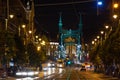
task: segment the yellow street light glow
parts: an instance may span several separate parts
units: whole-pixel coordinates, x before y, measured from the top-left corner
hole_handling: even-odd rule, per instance
[[[99,32],[102,34],[104,34],[104,31]]]
[[[22,27],[23,28],[25,28],[27,26],[23,24]]]
[[[92,45],[93,44],[96,42],[92,41]]]
[[[118,6],[118,3],[114,3],[113,8],[118,8],[119,4]]]
[[[106,29],[110,28],[108,27],[110,26],[105,26]]]
[[[99,37],[101,36],[97,36],[97,39],[101,38]]]
[[[35,36],[35,38],[38,38],[38,36]]]
[[[96,41],[97,41],[97,39],[93,39]]]
[[[42,40],[41,45],[45,45],[45,41],[43,41]]]
[[[30,29],[29,33],[31,34],[32,32]]]
[[[114,20],[115,19],[119,16],[115,14],[113,16]]]
[[[37,50],[40,51],[41,47],[39,46],[38,45]]]
[[[9,15],[11,19],[15,16],[11,14],[12,15]]]
[[[41,41],[41,38],[39,38],[39,41]]]

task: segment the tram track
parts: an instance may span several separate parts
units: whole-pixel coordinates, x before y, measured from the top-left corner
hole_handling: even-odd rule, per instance
[[[84,77],[86,76],[81,75],[79,71],[77,70],[72,69],[74,68],[66,68],[65,71],[60,74],[55,74],[52,78],[46,79],[44,80],[89,80]]]

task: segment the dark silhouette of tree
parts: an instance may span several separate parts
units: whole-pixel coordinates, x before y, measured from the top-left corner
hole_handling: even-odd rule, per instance
[[[24,46],[22,38],[16,34],[14,38],[15,40],[17,52],[16,50],[16,57],[14,58],[16,62],[16,63],[21,64],[26,63],[25,50],[25,46]]]

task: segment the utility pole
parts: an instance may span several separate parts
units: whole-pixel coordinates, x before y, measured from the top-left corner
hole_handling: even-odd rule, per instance
[[[5,29],[7,32],[8,25],[9,13],[9,0],[5,0],[7,1],[6,6],[6,13],[5,24],[6,28]]]

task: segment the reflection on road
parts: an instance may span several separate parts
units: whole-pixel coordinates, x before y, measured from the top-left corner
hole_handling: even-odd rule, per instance
[[[38,77],[33,77],[35,78],[29,77],[25,77],[27,78],[20,78],[15,80],[36,80],[40,78]]]
[[[62,73],[64,69],[62,68],[48,67],[46,67],[46,69],[42,71],[41,70],[38,76],[39,77],[32,77],[18,78],[14,80],[38,80],[40,78],[48,79],[49,78],[55,76],[53,75],[57,73],[58,74]]]

